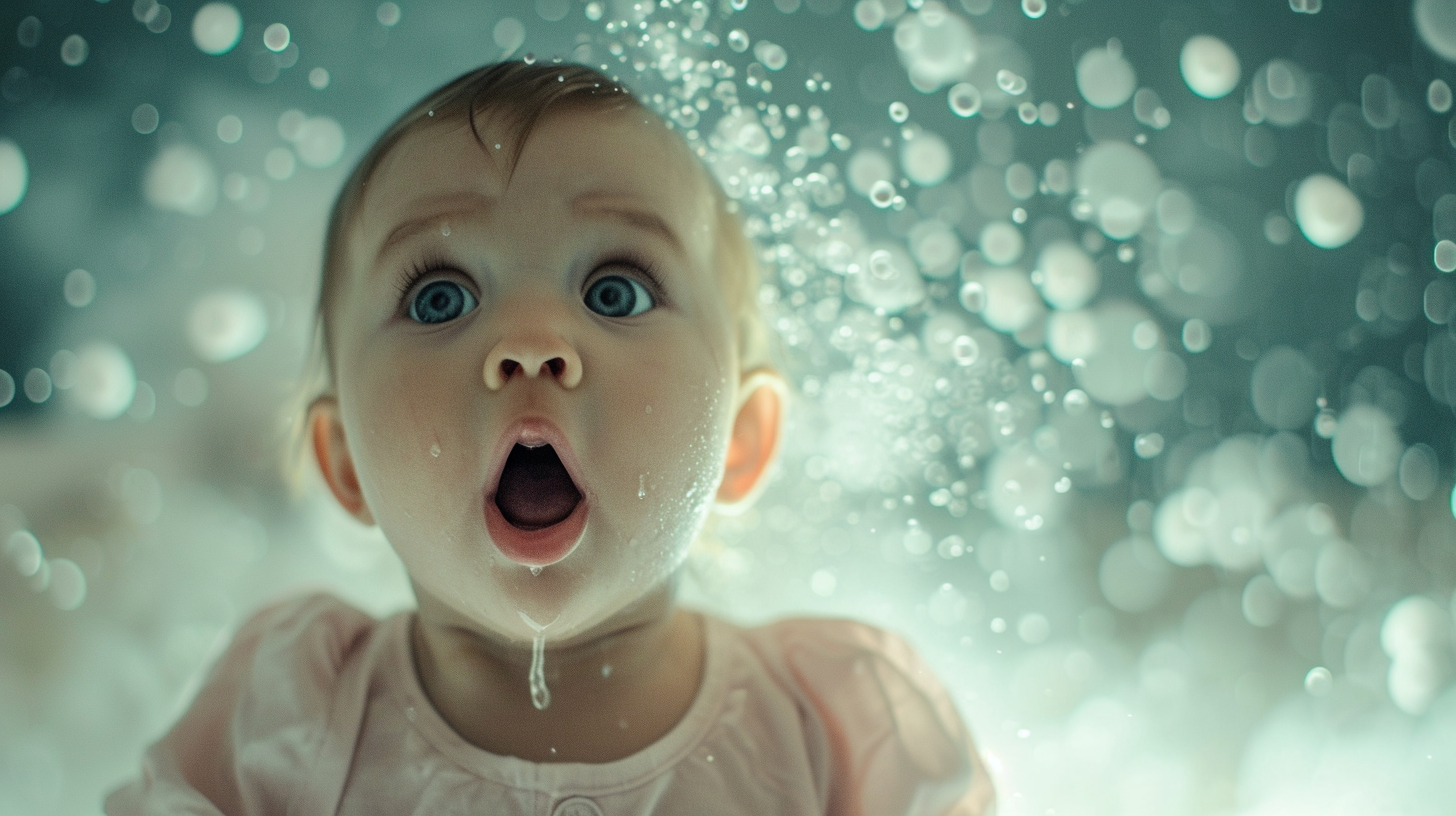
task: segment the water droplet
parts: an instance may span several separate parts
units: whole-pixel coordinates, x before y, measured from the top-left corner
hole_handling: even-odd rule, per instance
[[[608,663],[604,663],[601,667],[601,674],[603,678],[608,678],[611,676],[613,669],[612,665]]]
[[[645,474],[639,474],[639,486],[637,494],[639,500],[645,499],[646,495],[645,486]]]
[[[979,358],[980,348],[976,340],[968,335],[960,335],[955,338],[951,345],[951,352],[953,357],[960,366],[972,366]]]
[[[750,41],[746,32],[741,29],[734,29],[728,33],[727,41],[730,48],[735,52],[742,53],[748,49]]]
[[[892,204],[896,194],[894,187],[889,181],[881,179],[875,182],[870,188],[869,197],[872,203],[881,209],[889,207]]]
[[[1008,69],[999,69],[996,75],[996,81],[999,88],[1004,92],[1011,95],[1019,95],[1027,91],[1027,83],[1025,78]]]
[[[532,660],[529,672],[529,680],[532,703],[537,710],[545,710],[550,705],[550,693],[544,678],[544,659],[545,637],[541,631],[537,631],[533,639],[532,650]]]
[[[1023,11],[1028,18],[1035,19],[1041,18],[1047,12],[1047,4],[1046,0],[1022,0],[1021,6]]]
[[[1311,696],[1321,697],[1327,695],[1332,689],[1333,682],[1332,673],[1326,667],[1318,666],[1309,671],[1305,679],[1305,689]]]
[[[967,118],[979,112],[982,102],[982,97],[978,88],[971,83],[963,82],[951,87],[948,93],[947,100],[950,108],[956,115]]]
[[[543,568],[540,566],[530,566],[529,569],[532,575],[537,576],[541,573]]]
[[[604,7],[602,3],[595,0],[587,4],[585,10],[585,14],[588,20],[595,22],[600,20],[604,12]]]
[[[532,65],[536,63],[536,58],[534,54],[529,52],[523,56],[523,62],[528,65]]]
[[[961,288],[959,298],[964,308],[971,313],[979,313],[986,307],[986,291],[984,285],[976,281],[972,281],[964,284]]]
[[[431,445],[430,450],[430,455],[437,458],[440,456],[441,450],[440,445],[437,443]]]
[[[908,120],[909,114],[908,106],[904,102],[896,101],[889,104],[889,115],[892,120],[897,123],[902,123]]]

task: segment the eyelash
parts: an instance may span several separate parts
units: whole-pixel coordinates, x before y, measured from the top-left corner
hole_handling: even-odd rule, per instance
[[[408,296],[421,280],[432,274],[455,268],[454,264],[435,254],[427,254],[420,257],[410,263],[399,277],[396,284],[401,313],[408,313]],[[611,255],[597,265],[593,271],[611,267],[628,267],[646,278],[645,282],[660,306],[666,298],[656,264],[645,257],[628,252]]]

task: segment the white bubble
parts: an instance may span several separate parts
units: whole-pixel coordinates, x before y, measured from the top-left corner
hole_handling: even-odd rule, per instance
[[[935,0],[928,0],[918,12],[901,17],[895,26],[894,40],[899,57],[915,87],[923,91],[932,91],[946,84],[962,80],[976,62],[978,49],[975,32],[967,21]]]
[[[28,578],[35,575],[40,571],[45,560],[43,550],[39,542],[33,533],[28,530],[21,529],[12,533],[7,543],[7,555],[10,559],[21,576]]]
[[[982,97],[978,87],[965,81],[952,86],[947,95],[948,104],[953,113],[967,119],[980,111],[982,103]]]
[[[1197,217],[1196,205],[1188,194],[1179,189],[1167,189],[1158,195],[1156,201],[1156,214],[1159,228],[1167,235],[1181,235],[1187,233],[1195,224]]]
[[[1364,222],[1363,207],[1357,197],[1341,182],[1328,174],[1318,173],[1305,178],[1299,185],[1295,193],[1294,206],[1296,221],[1306,238],[1313,244],[1322,248],[1333,249],[1345,245],[1358,234]]]
[[[1410,596],[1396,603],[1387,614],[1381,627],[1380,638],[1382,648],[1391,659],[1387,688],[1393,702],[1405,712],[1415,715],[1423,713],[1451,679],[1452,669],[1452,616],[1437,603],[1424,596]]]
[[[1120,49],[1106,48],[1094,48],[1087,51],[1077,62],[1075,76],[1077,88],[1085,100],[1094,107],[1104,109],[1115,109],[1129,100],[1136,89],[1136,75],[1131,65],[1121,53]]]
[[[395,2],[383,2],[376,10],[376,18],[380,24],[387,27],[391,27],[398,24],[402,16],[400,7]]]
[[[308,79],[310,86],[317,90],[322,90],[328,86],[330,81],[330,75],[327,69],[320,67],[315,67],[309,72]]]
[[[979,247],[986,260],[994,265],[1003,266],[1013,263],[1020,258],[1025,246],[1024,239],[1018,229],[1010,223],[1002,221],[995,221],[986,225],[982,230],[979,237]]]
[[[97,419],[108,420],[117,418],[130,407],[136,391],[137,384],[133,366],[128,356],[117,346],[109,342],[102,341],[89,344],[78,351],[75,369],[75,384],[71,391],[72,397],[86,413]]]
[[[929,131],[920,131],[902,145],[900,156],[905,175],[915,184],[925,187],[933,186],[945,180],[952,168],[953,157],[949,145],[938,135]]]
[[[1414,0],[1413,13],[1416,31],[1428,48],[1438,56],[1450,62],[1456,62],[1456,0]]]
[[[1438,458],[1435,449],[1424,443],[1418,443],[1407,449],[1401,458],[1398,467],[1398,482],[1403,492],[1411,499],[1418,502],[1426,500],[1435,492],[1440,471]]]
[[[1304,427],[1314,415],[1321,384],[1318,372],[1304,354],[1287,346],[1275,346],[1265,353],[1254,367],[1251,382],[1250,393],[1255,412],[1263,423],[1279,429],[1291,430]]]
[[[263,33],[263,43],[268,50],[275,52],[281,52],[287,48],[291,40],[291,33],[288,27],[282,23],[273,23],[266,27]]]
[[[285,147],[275,147],[264,156],[264,171],[272,179],[280,181],[289,179],[294,174],[296,167],[296,160],[294,152]]]
[[[833,594],[837,586],[837,578],[831,570],[825,569],[818,569],[810,576],[810,589],[817,595],[821,597],[829,597]]]
[[[1098,402],[1108,405],[1128,405],[1147,397],[1147,367],[1154,354],[1154,349],[1139,349],[1134,343],[1134,328],[1149,317],[1141,307],[1126,301],[1104,302],[1095,309],[1088,342],[1090,347],[1081,357],[1085,363],[1073,369],[1079,384]]]
[[[0,369],[0,408],[7,406],[13,401],[16,393],[16,386],[13,376],[7,371]]]
[[[1090,312],[1082,310],[1057,311],[1047,318],[1047,347],[1054,357],[1069,365],[1078,360],[1084,360],[1096,350],[1098,341],[1096,321]]]
[[[937,219],[926,219],[912,228],[909,235],[910,249],[922,271],[927,277],[944,278],[955,272],[963,252],[963,246],[958,236],[948,225]]]
[[[145,135],[154,132],[159,124],[159,112],[156,107],[148,103],[143,103],[134,109],[131,119],[133,128],[139,133]]]
[[[898,123],[904,123],[909,117],[909,108],[904,102],[896,101],[890,104],[888,110],[889,115],[892,121]]]
[[[1311,696],[1320,697],[1328,695],[1333,687],[1333,676],[1329,669],[1322,666],[1317,666],[1309,671],[1306,675],[1304,682],[1305,689]]]
[[[1239,60],[1230,47],[1221,39],[1208,35],[1196,35],[1185,42],[1180,55],[1180,68],[1184,81],[1196,95],[1209,99],[1218,99],[1224,97],[1237,86],[1241,73]]]
[[[897,195],[893,184],[885,180],[880,180],[871,185],[869,192],[869,198],[873,204],[882,209],[886,208],[892,205]]]
[[[89,47],[86,40],[78,34],[72,34],[63,41],[60,52],[62,61],[67,65],[73,67],[79,66],[85,62],[89,53]]]
[[[961,304],[969,313],[980,313],[986,307],[986,288],[978,281],[969,281],[963,284],[958,294]]]
[[[1313,105],[1313,84],[1307,72],[1297,63],[1282,59],[1275,59],[1261,67],[1255,72],[1250,85],[1250,96],[1255,111],[1271,124],[1283,127],[1290,127],[1301,123],[1308,117]]]
[[[1165,441],[1162,435],[1156,432],[1137,434],[1134,440],[1134,452],[1140,458],[1146,460],[1156,458],[1164,449]]]
[[[1398,91],[1389,79],[1380,74],[1369,74],[1363,81],[1361,87],[1361,111],[1367,123],[1372,127],[1378,129],[1389,129],[1397,123],[1400,115],[1401,102]]]
[[[1439,271],[1444,272],[1456,271],[1456,243],[1449,239],[1442,239],[1436,243],[1433,253],[1433,262]]]
[[[23,200],[28,188],[28,167],[24,154],[16,143],[9,139],[0,138],[0,215],[10,212]]]
[[[885,23],[887,15],[883,3],[879,0],[859,0],[854,7],[853,14],[855,21],[863,30],[870,31],[878,30]]]
[[[1368,487],[1383,483],[1394,474],[1403,448],[1395,428],[1388,415],[1378,407],[1365,404],[1352,405],[1339,419],[1332,445],[1332,453],[1336,466],[1344,477],[1353,484]]]
[[[1040,613],[1033,612],[1022,616],[1018,622],[1017,629],[1018,637],[1024,642],[1030,645],[1036,645],[1046,641],[1050,634],[1050,623],[1047,617]]]
[[[1013,333],[1026,327],[1039,318],[1044,312],[1041,302],[1026,275],[1021,270],[1002,268],[985,270],[978,278],[985,292],[985,304],[979,313],[988,326],[1004,333]]]
[[[727,37],[727,41],[730,48],[736,52],[743,53],[748,49],[750,41],[746,32],[741,29],[735,29],[730,31]]]
[[[183,144],[175,144],[162,149],[149,165],[144,178],[144,193],[150,204],[160,209],[172,210],[196,217],[205,216],[214,209],[218,196],[218,183],[215,171],[208,157],[196,148]]]
[[[299,160],[309,167],[318,168],[326,168],[336,163],[342,154],[345,144],[344,134],[340,125],[332,118],[321,116],[306,119],[300,127],[293,140],[298,153]]]
[[[526,34],[525,27],[521,21],[513,17],[505,17],[496,23],[492,32],[494,43],[508,55],[512,53],[524,43]]]
[[[1022,0],[1021,5],[1023,13],[1029,18],[1034,19],[1038,19],[1045,15],[1048,6],[1046,0]]]
[[[1076,310],[1087,304],[1096,293],[1100,284],[1100,275],[1095,264],[1083,249],[1076,243],[1066,240],[1057,240],[1045,246],[1038,257],[1037,270],[1040,274],[1038,286],[1046,302],[1054,308],[1064,310]]]
[[[766,40],[760,40],[753,46],[754,54],[759,63],[772,72],[781,70],[786,66],[788,57],[785,49],[781,46]]]
[[[241,39],[243,26],[241,15],[233,4],[222,2],[209,2],[197,10],[192,23],[192,37],[197,48],[207,55],[219,55],[227,53],[233,49]]]
[[[861,257],[859,264],[847,277],[845,291],[851,299],[874,308],[881,308],[891,313],[901,311],[923,300],[925,295],[924,281],[916,270],[916,265],[904,247],[898,244],[885,243],[872,245]]]
[[[1444,114],[1450,111],[1453,103],[1452,89],[1443,79],[1437,78],[1430,83],[1427,90],[1427,103],[1432,111],[1439,114]]]
[[[206,295],[194,304],[188,316],[188,333],[194,350],[203,361],[217,363],[241,357],[255,348],[267,334],[268,320],[265,307],[257,296],[241,290],[222,290]]]
[[[1130,238],[1142,228],[1161,189],[1161,180],[1157,167],[1143,151],[1125,142],[1103,141],[1086,150],[1078,161],[1076,171],[1076,182],[1079,195],[1086,200],[1097,220],[1098,225],[1108,237],[1118,240]]]
[[[1169,351],[1159,349],[1154,351],[1145,364],[1144,369],[1143,385],[1149,396],[1157,400],[1167,402],[1175,399],[1182,395],[1187,385],[1188,372],[1186,364],[1181,357]]]
[[[995,78],[998,88],[1007,94],[1015,96],[1025,93],[1028,87],[1027,80],[1022,76],[1008,69],[1003,68],[997,71]]]
[[[1208,323],[1200,318],[1192,318],[1185,323],[1182,332],[1182,338],[1184,346],[1190,353],[1200,353],[1208,349],[1212,342],[1212,330]]]

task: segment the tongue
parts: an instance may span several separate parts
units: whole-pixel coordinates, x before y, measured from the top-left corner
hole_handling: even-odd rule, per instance
[[[528,531],[550,527],[566,519],[583,498],[550,445],[533,448],[516,445],[509,456],[501,475],[495,498],[496,503],[506,521],[513,526]]]

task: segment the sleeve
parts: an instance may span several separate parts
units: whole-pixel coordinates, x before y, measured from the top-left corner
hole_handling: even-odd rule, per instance
[[[900,638],[873,627],[847,621],[790,621],[778,625],[786,666],[806,699],[812,716],[823,728],[830,761],[826,813],[837,816],[990,816],[994,811],[994,790],[968,731],[947,692],[921,658]]]
[[[374,624],[374,619],[328,595],[316,595],[268,607],[244,624],[209,673],[193,702],[171,731],[144,753],[141,777],[108,795],[104,808],[108,816],[156,816],[182,814],[201,816],[287,815],[299,780],[306,778],[327,731],[332,691],[345,661]]]

